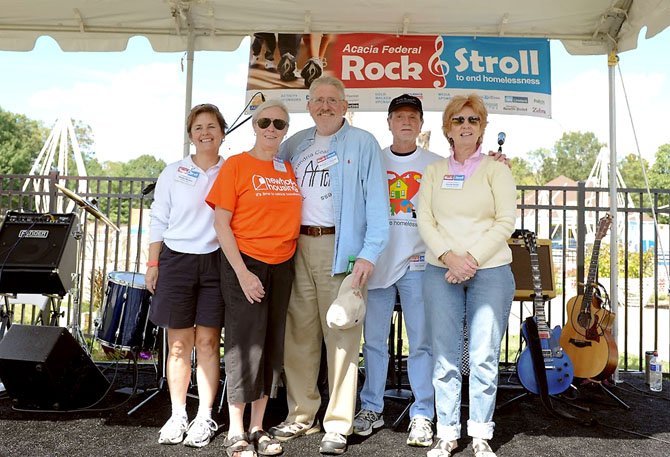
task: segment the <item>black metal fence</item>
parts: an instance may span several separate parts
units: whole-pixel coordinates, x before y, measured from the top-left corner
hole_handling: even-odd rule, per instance
[[[8,210],[44,213],[78,213],[80,243],[76,281],[77,289],[68,294],[56,307],[57,321],[60,325],[71,325],[75,311],[72,295],[79,295],[80,321],[84,334],[90,337],[94,333],[96,320],[105,304],[109,272],[143,272],[148,252],[148,234],[151,194],[143,195],[142,190],[156,179],[150,178],[124,178],[60,176],[53,172],[50,176],[0,175],[0,215],[4,216]],[[620,355],[619,370],[642,370],[645,350],[658,349],[666,358],[670,353],[670,325],[668,287],[670,236],[668,225],[670,190],[618,189],[617,229],[619,266],[617,302],[611,305],[617,317],[614,331]],[[552,326],[566,323],[566,305],[570,298],[582,292],[585,267],[599,219],[610,210],[609,189],[586,187],[583,182],[573,186],[518,186],[517,227],[528,229],[536,233],[538,239],[547,239],[551,244],[556,297],[545,304],[548,323]],[[503,348],[503,363],[513,363],[521,346],[519,328],[524,319],[533,313],[533,302],[529,300],[515,302]],[[83,210],[55,187],[56,183],[66,187],[96,207],[118,227],[118,231],[90,212]],[[18,302],[14,309],[14,321],[30,323],[47,316],[36,307]],[[601,265],[610,263],[609,240],[608,235],[603,241],[600,258]],[[661,231],[655,231],[652,216],[655,211]],[[601,275],[600,282],[609,290],[610,282]]]

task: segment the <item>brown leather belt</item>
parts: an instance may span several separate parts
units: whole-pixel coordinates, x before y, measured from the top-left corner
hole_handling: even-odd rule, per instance
[[[335,227],[328,227],[314,226],[300,225],[300,234],[316,237],[320,236],[325,235],[335,234]]]

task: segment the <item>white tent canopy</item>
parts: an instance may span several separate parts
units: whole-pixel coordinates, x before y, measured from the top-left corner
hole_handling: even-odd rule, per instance
[[[243,37],[257,31],[296,33],[318,32],[337,33],[362,32],[395,34],[542,37],[561,40],[569,52],[575,54],[607,54],[614,43],[620,52],[636,48],[640,29],[647,27],[646,38],[653,37],[670,24],[670,1],[666,0],[405,0],[340,0],[336,3],[316,0],[60,0],[0,0],[0,49],[26,51],[33,49],[37,38],[45,34],[54,38],[64,51],[120,51],[125,49],[129,38],[138,35],[146,36],[155,51],[178,51],[190,49],[189,32],[192,38],[192,50],[231,50],[237,48]]]

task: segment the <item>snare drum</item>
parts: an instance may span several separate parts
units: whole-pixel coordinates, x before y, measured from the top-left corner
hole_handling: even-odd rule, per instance
[[[121,351],[130,352],[154,349],[155,337],[155,325],[149,321],[149,313],[151,305],[151,295],[146,288],[144,274],[128,272],[110,272],[108,276],[105,304],[100,326],[97,331],[97,338],[105,351]]]

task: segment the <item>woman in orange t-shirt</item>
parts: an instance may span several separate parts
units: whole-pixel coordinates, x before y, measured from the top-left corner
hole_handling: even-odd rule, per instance
[[[252,150],[231,157],[225,162],[207,198],[207,203],[215,209],[215,229],[224,254],[221,258],[221,287],[225,304],[225,365],[230,422],[230,427],[224,444],[228,455],[241,455],[246,451],[255,451],[261,455],[276,455],[283,452],[282,445],[263,430],[262,423],[268,398],[276,396],[283,364],[283,351],[286,314],[294,273],[293,257],[299,233],[302,198],[290,164],[277,158],[279,147],[288,130],[288,112],[284,104],[277,100],[268,100],[257,108],[252,118],[256,141]],[[251,403],[251,420],[247,435],[243,422],[244,409],[247,403]]]

